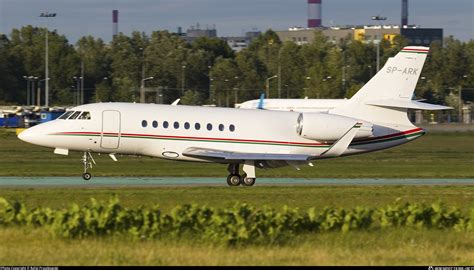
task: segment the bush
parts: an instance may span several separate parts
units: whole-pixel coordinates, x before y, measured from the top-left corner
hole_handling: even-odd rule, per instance
[[[285,206],[280,212],[267,207],[259,209],[246,204],[237,204],[229,209],[216,209],[204,206],[192,205],[177,206],[168,214],[163,214],[158,205],[148,208],[127,209],[121,206],[118,198],[114,197],[107,203],[100,203],[92,198],[90,204],[81,207],[73,203],[69,209],[55,210],[48,208],[36,208],[28,210],[24,205],[18,202],[10,202],[0,197],[0,227],[9,226],[21,226],[44,227],[54,235],[69,238],[82,238],[91,236],[128,235],[138,239],[181,238],[189,238],[233,245],[255,243],[279,243],[299,234],[308,233],[321,233],[331,231],[349,232],[347,231],[407,227],[419,229],[437,229],[474,230],[474,210],[468,215],[464,216],[459,209],[449,208],[439,201],[430,205],[422,204],[401,203],[398,199],[395,204],[377,208],[358,207],[353,209],[325,208],[319,213],[313,208],[303,212]]]

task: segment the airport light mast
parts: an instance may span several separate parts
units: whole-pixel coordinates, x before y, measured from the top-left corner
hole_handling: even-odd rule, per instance
[[[48,40],[49,32],[48,28],[46,28],[45,39],[45,78],[47,78],[45,81],[45,106],[49,108],[49,79],[48,52]],[[39,17],[45,18],[49,18],[56,17],[56,13],[52,13],[46,12],[45,13],[41,13]]]
[[[270,98],[270,81],[273,79],[278,78],[278,75],[275,75],[266,79],[266,98]]]
[[[380,44],[383,38],[379,37],[379,41],[377,43],[377,73],[380,69]],[[383,17],[379,15],[375,16],[372,16],[372,20],[379,21],[383,21],[387,20],[387,17]],[[381,35],[381,31],[379,31],[379,36]],[[379,24],[378,26],[381,28],[382,26]]]

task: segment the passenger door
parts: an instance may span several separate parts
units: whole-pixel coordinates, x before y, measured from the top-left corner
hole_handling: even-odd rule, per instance
[[[107,110],[102,112],[102,120],[101,143],[101,148],[108,149],[118,149],[119,147],[121,132],[120,134],[121,128],[121,116],[119,111]]]

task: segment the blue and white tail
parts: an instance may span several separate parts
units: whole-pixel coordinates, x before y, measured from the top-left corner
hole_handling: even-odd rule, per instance
[[[412,46],[403,48],[395,57],[389,58],[384,67],[345,104],[330,111],[331,114],[337,114],[361,119],[381,124],[412,126],[407,116],[407,109],[432,110],[439,110],[450,109],[450,107],[428,104],[412,100],[413,95],[423,67],[429,51],[429,47],[419,47]]]

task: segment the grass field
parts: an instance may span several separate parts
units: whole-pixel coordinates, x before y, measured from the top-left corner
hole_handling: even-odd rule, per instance
[[[233,248],[202,243],[158,241],[134,241],[126,238],[112,237],[104,239],[93,239],[71,240],[55,239],[44,232],[37,230],[11,229],[0,229],[0,239],[6,240],[0,246],[0,264],[5,265],[426,265],[471,265],[474,261],[474,234],[451,232],[406,229],[380,232],[361,232],[316,234],[296,238],[289,244],[282,246],[247,246],[240,248]]]
[[[405,145],[379,152],[335,159],[318,161],[313,168],[306,166],[299,172],[290,167],[257,171],[257,177],[331,178],[474,178],[474,133],[432,133]],[[14,130],[0,130],[0,176],[78,176],[82,174],[82,166],[80,153],[73,153],[68,157],[53,155],[52,150],[27,144],[17,139]],[[118,163],[114,162],[108,157],[104,155],[96,158],[98,164],[91,172],[96,176],[194,176],[223,177],[227,175],[226,166],[222,165],[168,161],[154,158],[142,157],[119,157]]]

